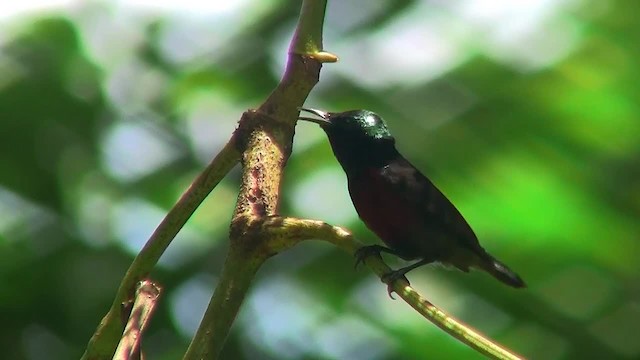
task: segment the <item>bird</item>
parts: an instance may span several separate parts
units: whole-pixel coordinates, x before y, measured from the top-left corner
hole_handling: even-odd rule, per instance
[[[313,117],[299,116],[299,119],[319,124],[326,134],[334,154],[346,174],[349,193],[356,211],[363,222],[387,246],[377,245],[363,246],[355,252],[356,265],[372,254],[389,253],[408,261],[418,260],[412,264],[385,274],[381,280],[389,285],[388,292],[392,295],[391,283],[401,278],[408,282],[404,274],[421,266],[436,262],[452,266],[466,273],[472,268],[485,271],[504,284],[516,288],[526,287],[525,282],[512,270],[487,252],[480,244],[476,235],[461,213],[445,195],[420,171],[397,151],[395,141],[384,120],[374,112],[366,110],[353,110],[342,112],[327,112],[310,108],[299,108],[317,116]]]

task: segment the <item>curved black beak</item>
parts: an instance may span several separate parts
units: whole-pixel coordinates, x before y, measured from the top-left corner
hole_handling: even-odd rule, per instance
[[[313,114],[319,117],[320,117],[320,119],[316,118],[304,117],[300,117],[297,119],[313,122],[318,124],[322,126],[331,125],[330,116],[331,118],[330,113],[323,111],[315,109],[299,108],[300,111],[305,111]]]

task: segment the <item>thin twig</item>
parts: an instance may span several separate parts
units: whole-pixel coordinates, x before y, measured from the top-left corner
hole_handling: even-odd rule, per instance
[[[161,288],[149,280],[142,280],[138,285],[130,316],[125,327],[123,335],[114,355],[114,359],[123,360],[136,359],[140,359],[140,345],[143,334],[146,329],[148,324],[155,309],[161,292]]]

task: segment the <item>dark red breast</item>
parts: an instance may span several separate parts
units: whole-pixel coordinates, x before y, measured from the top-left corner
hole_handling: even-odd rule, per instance
[[[398,252],[400,256],[408,260],[420,257],[412,244],[415,230],[421,226],[421,213],[416,213],[414,205],[408,203],[403,196],[399,196],[388,180],[384,176],[380,168],[369,168],[359,174],[349,177],[349,190],[354,206],[362,221],[388,246]]]

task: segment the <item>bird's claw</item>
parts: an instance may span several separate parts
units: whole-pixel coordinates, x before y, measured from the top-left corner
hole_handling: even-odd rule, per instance
[[[405,275],[405,272],[396,270],[397,271],[391,271],[381,276],[381,281],[387,285],[387,290],[388,294],[391,299],[395,300],[392,294],[396,291],[393,289],[393,285],[396,280],[404,280],[409,286],[410,284],[408,280]]]
[[[361,263],[363,263],[366,258],[372,255],[376,255],[379,256],[381,252],[387,249],[383,247],[378,245],[372,245],[368,246],[363,246],[358,249],[354,254],[356,261],[353,268],[357,268]]]
[[[386,252],[390,253],[395,254],[393,251],[383,246],[378,245],[362,246],[355,252],[354,256],[356,260],[354,268],[357,268],[368,257],[373,255],[380,256],[380,252]],[[398,270],[391,271],[381,276],[381,281],[388,286],[387,290],[390,298],[395,300],[392,294],[394,292],[393,287],[394,282],[401,279],[405,281],[408,285],[409,282],[405,275],[407,271],[406,268]]]
[[[354,256],[356,260],[354,265],[354,269],[358,269],[357,268],[360,264],[364,263],[364,260],[368,257],[375,254],[379,254],[379,251],[371,246],[363,246],[358,249],[354,254]]]

